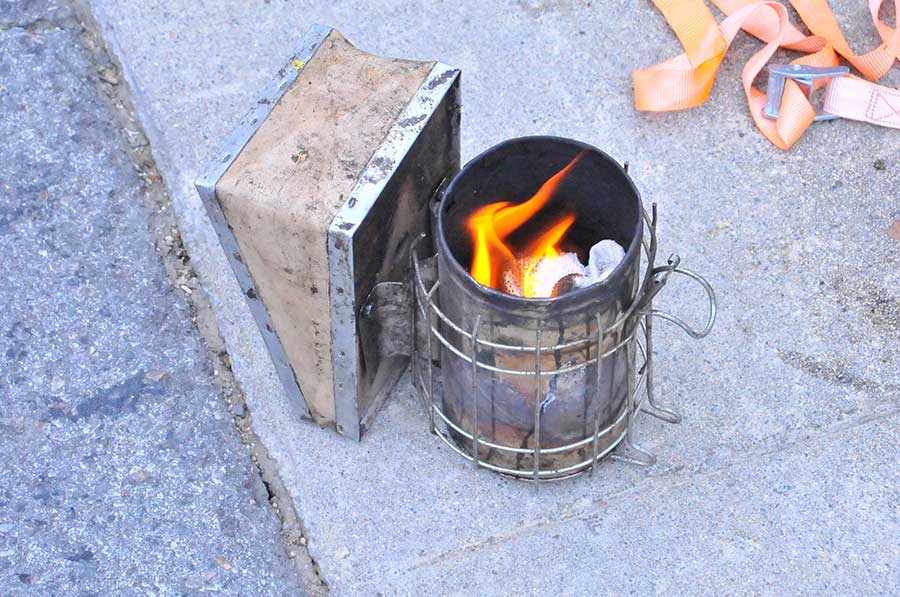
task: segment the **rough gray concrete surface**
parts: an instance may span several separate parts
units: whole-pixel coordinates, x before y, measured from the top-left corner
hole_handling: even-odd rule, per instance
[[[0,595],[193,595],[206,593],[292,595],[301,589],[279,538],[279,521],[269,507],[268,496],[213,381],[213,371],[192,322],[190,308],[171,288],[148,231],[142,184],[126,152],[69,8],[58,2],[0,2],[0,305],[0,540]]]
[[[773,148],[754,128],[739,84],[740,69],[761,44],[742,34],[730,51],[707,106],[671,114],[641,115],[633,110],[629,72],[677,54],[678,42],[649,1],[506,0],[499,2],[288,2],[277,0],[154,1],[141,3],[89,0],[107,42],[122,64],[180,217],[183,234],[212,297],[258,432],[276,461],[307,527],[311,551],[334,593],[346,594],[438,592],[450,594],[561,593],[890,593],[900,584],[900,471],[896,451],[900,406],[900,245],[887,231],[900,216],[900,132],[847,121],[817,124],[790,153]],[[679,427],[641,418],[637,430],[640,442],[660,456],[658,465],[644,469],[613,461],[601,467],[598,476],[536,488],[473,470],[427,435],[424,416],[404,381],[359,445],[294,420],[191,183],[261,87],[290,54],[299,36],[312,21],[333,25],[366,51],[450,63],[463,69],[463,159],[508,137],[544,133],[581,138],[628,162],[645,201],[661,205],[661,255],[678,249],[686,266],[706,274],[718,290],[721,310],[714,335],[698,343],[660,324],[656,356],[659,397],[685,414]],[[852,45],[862,51],[877,43],[864,3],[847,1],[834,7]],[[674,283],[659,303],[700,321],[698,292]],[[899,66],[885,82],[900,87]]]

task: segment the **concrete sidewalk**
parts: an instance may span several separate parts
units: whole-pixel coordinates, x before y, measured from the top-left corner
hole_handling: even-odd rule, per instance
[[[172,289],[148,228],[147,190],[125,148],[114,110],[103,96],[94,62],[82,43],[81,30],[66,2],[3,2],[0,8],[0,306],[0,589],[1,595],[160,595],[237,594],[296,595],[300,590],[297,574],[280,540],[280,522],[268,504],[268,493],[232,421],[192,318],[191,306]],[[100,76],[111,81],[116,74],[104,64]]]
[[[331,589],[340,594],[437,592],[450,594],[565,593],[880,593],[900,585],[900,473],[896,453],[900,407],[900,247],[887,230],[900,215],[900,132],[849,122],[818,123],[790,153],[779,152],[754,130],[739,83],[740,68],[760,44],[742,34],[731,49],[708,106],[681,113],[648,116],[632,110],[629,71],[677,54],[678,43],[650,2],[517,1],[486,2],[272,2],[265,0],[156,1],[143,3],[87,0],[107,42],[122,64],[180,219],[183,235],[212,298],[258,433],[273,456],[308,530],[311,551]],[[641,419],[639,441],[660,456],[659,464],[646,470],[610,461],[597,475],[539,489],[469,468],[428,435],[423,415],[406,384],[396,392],[360,445],[293,419],[191,182],[312,21],[333,25],[366,51],[422,59],[436,59],[463,68],[463,159],[507,137],[544,133],[576,137],[627,161],[646,202],[660,203],[662,255],[677,249],[687,266],[708,276],[720,295],[721,316],[712,336],[698,344],[661,325],[656,354],[660,397],[686,415],[680,427]],[[844,2],[835,9],[854,47],[869,49],[877,39],[863,2]],[[660,302],[690,316],[699,298],[686,287],[671,287]],[[885,82],[900,87],[900,67]]]

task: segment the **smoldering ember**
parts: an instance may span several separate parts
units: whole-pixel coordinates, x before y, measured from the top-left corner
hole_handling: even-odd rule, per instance
[[[0,595],[348,595],[891,594],[900,582],[900,425],[900,87],[898,5],[884,2],[681,0],[633,5],[576,1],[356,2],[13,0],[0,4],[1,262],[0,438],[7,460],[0,472]]]

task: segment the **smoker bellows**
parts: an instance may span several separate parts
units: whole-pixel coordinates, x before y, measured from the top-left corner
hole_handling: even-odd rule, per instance
[[[459,169],[459,70],[442,64],[377,57],[356,49],[340,33],[328,27],[314,26],[303,38],[296,53],[263,92],[218,153],[197,186],[272,357],[285,391],[295,399],[301,411],[322,425],[334,425],[339,432],[358,439],[387,392],[407,365],[408,351],[364,351],[358,318],[377,283],[407,281],[409,245],[429,226],[428,201],[442,181]]]

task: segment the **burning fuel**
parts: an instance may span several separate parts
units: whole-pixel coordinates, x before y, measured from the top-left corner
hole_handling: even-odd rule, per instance
[[[510,235],[532,219],[551,199],[566,176],[583,156],[583,151],[566,166],[546,181],[532,197],[523,203],[515,204],[505,201],[488,204],[475,211],[468,219],[467,226],[473,245],[473,257],[470,270],[472,277],[481,284],[507,293],[525,297],[550,297],[557,281],[566,275],[577,273],[574,264],[584,270],[577,258],[572,253],[566,254],[560,248],[560,244],[575,220],[575,214],[564,213],[523,247],[513,247],[507,242]]]

